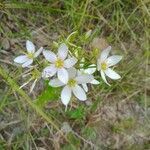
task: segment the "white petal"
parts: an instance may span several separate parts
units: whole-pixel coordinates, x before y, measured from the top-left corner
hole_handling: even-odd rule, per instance
[[[70,78],[74,78],[76,75],[77,71],[74,67],[70,67],[72,68],[67,69],[69,77]]]
[[[74,94],[79,100],[84,101],[87,99],[85,91],[78,85],[77,85],[72,89]]]
[[[73,67],[77,62],[77,59],[75,57],[71,57],[71,58],[65,60],[64,63],[64,67],[67,68]]]
[[[95,79],[94,79],[89,83],[97,85],[101,83],[97,80]]]
[[[34,53],[35,51],[35,46],[31,41],[27,40],[26,43],[26,48],[29,54],[30,53]]]
[[[37,80],[36,78],[32,85],[30,89],[30,94],[32,92],[36,84]]]
[[[104,61],[108,56],[111,50],[111,46],[108,46],[107,48],[102,51],[100,58],[101,61]]]
[[[79,69],[81,70],[77,70],[77,75],[79,76],[85,74],[84,71],[84,69]]]
[[[14,62],[19,63],[23,63],[29,60],[29,59],[26,55],[22,55],[17,57],[14,59]]]
[[[82,86],[86,93],[87,91],[88,93],[88,88],[87,84],[82,84]]]
[[[65,86],[62,91],[61,94],[61,100],[64,105],[67,106],[70,100],[71,96],[71,89],[67,86]]]
[[[55,54],[53,52],[46,50],[45,51],[44,49],[43,54],[47,61],[48,60],[50,62],[54,63],[55,62],[57,58]]]
[[[120,79],[122,77],[114,71],[111,69],[109,68],[105,70],[105,74],[110,78],[116,80],[116,79]]]
[[[109,85],[109,86],[111,85],[107,82],[104,72],[101,70],[100,74],[101,72],[101,76],[105,83]]]
[[[65,43],[62,43],[58,49],[58,57],[62,59],[63,60],[67,57],[68,53],[68,48]]]
[[[33,59],[29,59],[29,60],[22,64],[23,69],[25,67],[26,67],[30,66],[33,62]]]
[[[58,78],[61,82],[66,83],[68,82],[68,77],[69,79],[68,74],[68,73],[66,69],[62,68],[60,69],[58,69],[57,74]]]
[[[45,78],[51,77],[55,75],[57,70],[54,64],[52,64],[52,65],[45,68],[42,73],[42,77]]]
[[[63,83],[58,79],[52,79],[51,81],[50,79],[49,85],[53,87],[59,87],[64,85],[64,83]]]
[[[89,74],[93,74],[96,70],[96,66],[97,65],[93,64],[89,66],[89,68],[84,70],[85,73]]]
[[[113,56],[108,57],[106,61],[107,61],[108,67],[115,65],[122,59],[122,56],[117,55],[113,55]]]
[[[89,83],[93,80],[93,76],[91,75],[86,74],[78,76],[75,78],[79,85],[80,84]]]
[[[35,57],[39,56],[42,51],[43,51],[43,47],[42,46],[39,50],[34,53],[34,57]]]

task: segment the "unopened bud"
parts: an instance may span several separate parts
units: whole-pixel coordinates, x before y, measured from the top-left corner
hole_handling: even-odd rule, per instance
[[[92,30],[88,30],[90,31],[86,32],[85,37],[85,39],[87,39],[91,36]]]

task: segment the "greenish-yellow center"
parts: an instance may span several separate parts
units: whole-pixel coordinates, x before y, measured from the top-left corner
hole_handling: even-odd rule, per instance
[[[101,68],[102,70],[106,70],[107,69],[107,65],[104,61],[102,64],[101,62]]]
[[[57,61],[55,63],[56,68],[62,68],[64,65],[64,61],[60,59],[57,59]]]
[[[76,83],[77,83],[76,80],[72,79],[71,78],[68,82],[68,85],[71,87],[75,87]]]
[[[29,59],[33,59],[34,58],[34,54],[32,53],[28,53],[27,56]]]

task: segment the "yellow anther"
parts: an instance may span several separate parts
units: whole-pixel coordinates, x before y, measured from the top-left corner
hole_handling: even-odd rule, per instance
[[[76,80],[72,79],[71,78],[68,82],[68,85],[71,87],[75,87],[76,83],[77,83]]]
[[[102,70],[106,70],[107,69],[107,65],[104,61],[102,64],[101,62],[101,68]]]
[[[56,68],[62,68],[64,65],[64,61],[60,59],[57,59],[57,61],[55,63]]]
[[[33,59],[34,58],[34,54],[32,53],[28,53],[27,56],[29,59]]]

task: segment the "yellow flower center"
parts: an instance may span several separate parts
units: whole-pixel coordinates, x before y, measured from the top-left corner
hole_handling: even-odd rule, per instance
[[[60,59],[57,59],[57,61],[55,63],[56,68],[62,68],[64,65],[64,61]]]
[[[32,53],[28,53],[27,56],[29,59],[33,59],[34,58],[34,54]]]
[[[102,70],[106,70],[107,69],[107,65],[104,61],[102,64],[101,62],[101,68]]]
[[[71,87],[75,87],[76,83],[77,83],[76,80],[72,79],[71,78],[68,82],[68,85]]]

